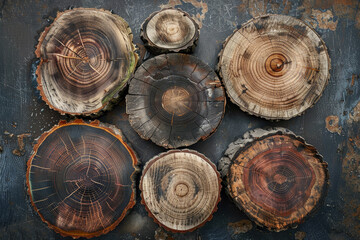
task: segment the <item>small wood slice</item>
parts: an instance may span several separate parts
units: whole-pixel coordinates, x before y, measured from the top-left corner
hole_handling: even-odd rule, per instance
[[[227,39],[219,56],[218,68],[231,101],[238,105],[242,110],[254,115],[271,120],[289,119],[301,114],[307,109],[313,106],[321,96],[329,78],[330,61],[325,44],[315,30],[301,20],[289,16],[277,15],[268,15],[255,18],[244,24]]]
[[[295,227],[321,205],[327,192],[328,182],[328,177],[327,163],[322,160],[322,157],[313,146],[309,145],[301,138],[296,136],[287,129],[279,128],[268,130],[256,129],[246,133],[242,139],[240,139],[229,145],[224,157],[219,161],[219,169],[226,182],[226,189],[230,196],[238,207],[242,210],[257,224],[265,227],[270,230],[279,231],[284,230],[290,227]]]
[[[98,9],[87,9],[79,8],[59,13],[54,21],[40,36],[35,54],[41,60],[36,72],[38,84],[38,88],[43,99],[51,108],[63,114],[80,115],[91,115],[107,108],[111,99],[118,96],[119,92],[125,87],[128,80],[135,69],[137,58],[132,41],[133,37],[130,29],[126,21],[120,17],[107,11]]]
[[[158,54],[172,52],[192,52],[196,46],[199,35],[199,26],[189,15],[189,14],[179,9],[169,8],[154,13],[149,16],[142,25],[140,36],[148,50],[154,54]]]
[[[213,163],[203,155],[195,151],[185,149],[183,150],[172,150],[154,157],[145,165],[141,179],[140,186],[142,202],[145,206],[150,216],[161,226],[167,230],[175,232],[181,232],[192,231],[203,225],[212,218],[212,214],[217,210],[217,205],[220,200],[221,180],[216,168]]]
[[[28,162],[27,177],[28,191],[32,205],[43,221],[52,229],[64,236],[70,236],[74,238],[84,237],[89,238],[104,234],[112,230],[120,223],[127,213],[135,204],[135,175],[137,171],[137,159],[132,149],[125,143],[119,130],[112,126],[105,125],[95,121],[88,124],[79,119],[69,123],[62,122],[41,136],[34,147],[33,153]]]
[[[126,110],[129,115],[129,121],[131,125],[139,134],[143,139],[150,139],[155,143],[166,148],[175,148],[183,146],[188,146],[196,142],[200,139],[205,139],[217,128],[223,116],[225,109],[225,93],[220,81],[214,71],[208,66],[196,58],[190,55],[177,53],[171,53],[157,56],[148,60],[141,65],[137,70],[129,85],[129,92],[126,98]]]

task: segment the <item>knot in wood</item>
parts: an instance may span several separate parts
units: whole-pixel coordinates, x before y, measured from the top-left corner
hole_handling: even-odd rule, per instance
[[[181,197],[182,197],[186,196],[189,192],[189,187],[184,183],[180,183],[176,185],[175,188],[175,192],[176,196]]]
[[[285,57],[285,56],[281,54],[276,53],[271,55],[266,59],[265,66],[267,73],[271,75],[271,76],[278,77],[283,76],[286,71],[285,72],[284,65],[288,62]]]

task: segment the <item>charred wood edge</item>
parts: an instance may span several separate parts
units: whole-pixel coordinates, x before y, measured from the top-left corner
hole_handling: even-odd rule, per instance
[[[299,141],[309,148],[315,153],[315,157],[319,160],[320,164],[324,167],[325,171],[325,179],[321,197],[320,197],[319,201],[310,212],[301,219],[303,222],[320,209],[324,202],[328,191],[329,185],[329,173],[327,169],[328,164],[323,160],[323,156],[319,154],[315,147],[305,142],[305,140],[301,137],[296,135],[291,131],[285,128],[279,127],[275,127],[266,129],[259,128],[248,131],[240,138],[230,144],[225,152],[223,157],[219,160],[218,169],[223,180],[224,187],[227,194],[237,207],[242,211],[252,220],[252,216],[245,211],[244,207],[235,201],[231,196],[229,182],[229,170],[232,163],[235,159],[239,152],[246,149],[251,146],[253,142],[261,140],[267,137],[280,134],[283,135],[288,136]],[[274,231],[278,232],[283,231],[289,228],[297,228],[299,223],[292,225],[288,225],[281,229],[270,228],[257,222],[258,221],[253,221],[259,226],[267,229],[270,231]]]
[[[38,65],[35,73],[36,77],[37,84],[38,84],[37,88],[40,92],[41,98],[45,101],[49,108],[58,111],[62,115],[67,115],[83,117],[88,116],[95,118],[101,116],[105,112],[112,109],[113,105],[119,102],[119,101],[125,94],[121,92],[128,86],[128,80],[133,76],[139,57],[135,51],[137,50],[136,46],[133,42],[133,34],[129,25],[123,18],[118,15],[114,14],[110,11],[104,9],[90,8],[73,8],[61,12],[57,12],[57,15],[50,25],[45,27],[38,40],[38,44],[34,47],[36,48],[35,52],[36,58],[40,59],[40,63]],[[41,66],[45,60],[41,58],[41,46],[46,36],[58,18],[60,18],[64,14],[76,10],[93,10],[106,13],[116,17],[126,25],[127,25],[127,29],[129,40],[131,43],[133,52],[131,57],[132,59],[127,74],[124,79],[125,84],[115,87],[113,90],[108,92],[106,96],[102,100],[102,106],[98,109],[89,112],[76,114],[67,112],[57,108],[50,103],[46,96],[42,87],[41,78]]]
[[[328,49],[325,43],[321,37],[311,25],[300,19],[296,18],[296,19],[304,24],[308,27],[318,36],[324,47],[328,61],[329,72],[325,83],[324,88],[320,95],[316,98],[312,105],[305,110],[301,112],[300,112],[296,115],[290,117],[286,117],[279,119],[272,118],[261,115],[251,112],[250,112],[245,108],[237,104],[237,103],[230,95],[228,91],[226,86],[225,86],[227,94],[230,98],[231,102],[238,106],[243,111],[251,115],[258,117],[264,118],[264,119],[272,121],[277,122],[281,120],[288,120],[295,117],[303,115],[306,111],[307,110],[313,107],[321,97],[325,89],[328,84],[330,77],[331,63],[331,59],[329,55]],[[279,14],[267,14],[265,15],[259,16],[251,19],[244,23],[238,28],[234,29],[233,33],[227,37],[223,43],[223,47],[219,53],[218,56],[218,63],[216,66],[215,71],[217,72],[221,79],[223,79],[223,76],[221,70],[221,62],[224,49],[231,38],[240,28],[248,24],[253,21],[258,19],[267,18],[270,16],[279,16]]]
[[[153,13],[142,23],[140,31],[140,37],[143,42],[144,42],[144,45],[148,51],[155,55],[157,55],[167,53],[176,53],[180,52],[185,53],[192,53],[197,45],[200,33],[200,29],[199,26],[191,16],[186,12],[179,8],[175,8],[169,7]],[[192,39],[185,45],[181,47],[172,49],[170,48],[165,48],[159,47],[150,41],[150,40],[147,35],[146,30],[147,25],[152,18],[158,13],[162,11],[169,10],[169,9],[176,10],[184,14],[184,16],[188,17],[194,25],[195,29],[195,33]]]
[[[61,235],[61,236],[66,237],[70,236],[74,239],[84,237],[88,239],[102,235],[114,230],[135,205],[136,203],[136,178],[140,171],[139,165],[141,164],[138,159],[137,155],[120,130],[113,125],[102,123],[98,120],[95,120],[89,123],[84,122],[84,120],[80,119],[76,119],[67,123],[66,120],[60,120],[58,124],[54,126],[49,130],[45,132],[34,141],[34,146],[30,157],[27,163],[26,180],[26,184],[28,199],[37,215],[39,215],[42,221],[47,224],[48,227]],[[132,192],[130,200],[127,206],[124,210],[119,218],[114,221],[115,222],[105,229],[90,233],[78,231],[79,230],[71,231],[65,231],[47,221],[39,212],[37,207],[32,198],[30,187],[30,169],[33,159],[36,155],[38,149],[48,136],[58,129],[65,126],[69,126],[72,125],[82,125],[89,126],[101,129],[109,133],[119,140],[124,146],[128,151],[133,161],[132,165],[135,169],[131,176],[132,187]]]
[[[222,183],[221,185],[222,180],[219,172],[216,168],[215,164],[210,161],[206,156],[194,150],[188,149],[173,149],[155,156],[148,161],[144,166],[141,177],[139,187],[141,194],[141,204],[145,206],[146,211],[148,212],[148,216],[152,218],[155,223],[156,223],[166,230],[171,232],[178,233],[192,232],[197,229],[203,226],[209,221],[213,218],[213,214],[218,210],[218,205],[221,200],[221,193]],[[177,230],[169,228],[164,225],[159,221],[155,217],[147,206],[144,199],[142,186],[143,178],[143,177],[147,171],[151,166],[153,164],[159,159],[169,154],[177,153],[178,152],[189,153],[194,154],[198,156],[207,162],[214,170],[215,171],[218,178],[219,191],[218,192],[218,199],[216,203],[214,208],[207,219],[205,220],[199,225],[195,227],[188,230]]]

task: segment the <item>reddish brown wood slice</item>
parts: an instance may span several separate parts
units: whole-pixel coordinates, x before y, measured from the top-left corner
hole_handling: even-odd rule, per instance
[[[321,96],[329,78],[330,61],[325,44],[314,29],[301,20],[289,16],[279,15],[266,15],[249,21],[227,38],[219,55],[218,68],[231,101],[238,105],[242,110],[257,116],[272,120],[288,119],[300,115],[307,109],[313,106]]]
[[[237,206],[259,225],[275,231],[285,230],[289,227],[293,227],[300,223],[316,209],[321,205],[327,191],[328,183],[328,177],[327,163],[323,161],[321,156],[314,147],[308,144],[301,138],[296,136],[287,129],[279,128],[268,130],[256,129],[246,133],[243,138],[231,143],[224,156],[219,163],[219,170],[226,181],[227,191]]]
[[[146,48],[150,51],[155,54],[174,52],[192,52],[196,46],[199,35],[199,26],[188,14],[180,9],[168,8],[151,14],[144,22],[141,28],[141,38],[145,44]]]
[[[200,227],[212,218],[212,214],[217,210],[217,205],[220,200],[221,180],[214,164],[203,155],[195,151],[185,149],[183,150],[172,150],[161,154],[153,158],[145,165],[141,179],[140,185],[142,202],[145,206],[150,216],[161,226],[168,230],[175,232],[181,232],[192,231]]]
[[[128,80],[135,69],[137,58],[132,41],[133,37],[130,29],[126,21],[120,17],[107,11],[99,9],[89,9],[79,8],[59,13],[53,23],[41,34],[35,55],[41,60],[36,72],[39,90],[43,99],[52,109],[56,110],[62,114],[81,115],[97,114],[101,110],[107,110],[110,100],[118,96],[119,92],[125,87]]]
[[[150,59],[143,63],[137,70],[129,85],[129,91],[126,97],[126,110],[129,115],[129,122],[134,129],[143,139],[150,139],[155,143],[166,148],[174,148],[191,145],[202,139],[206,139],[218,126],[224,114],[226,101],[225,98],[225,93],[220,81],[215,72],[208,66],[195,57],[187,54],[173,53],[160,55]]]
[[[43,221],[52,229],[64,236],[70,236],[74,238],[84,237],[89,238],[107,233],[115,228],[120,223],[127,213],[135,204],[135,175],[137,171],[137,159],[132,149],[125,143],[120,131],[112,126],[103,124],[97,121],[86,123],[81,120],[77,120],[68,123],[62,122],[40,136],[28,162],[27,177],[27,185],[32,205]]]

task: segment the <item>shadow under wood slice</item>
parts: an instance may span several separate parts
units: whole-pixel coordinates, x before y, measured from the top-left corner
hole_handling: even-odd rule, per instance
[[[182,150],[171,150],[154,157],[145,165],[140,182],[140,186],[142,201],[146,208],[149,214],[159,225],[168,230],[175,232],[183,232],[192,231],[200,227],[212,218],[213,213],[217,210],[217,205],[220,200],[221,180],[214,164],[203,155],[195,151],[186,149]]]
[[[314,29],[301,20],[289,16],[279,15],[266,15],[249,21],[227,38],[219,55],[218,69],[230,99],[242,109],[250,114],[272,120],[290,119],[301,114],[307,109],[313,106],[321,96],[329,78],[330,61],[325,44]]]
[[[154,54],[158,54],[172,52],[192,52],[196,46],[199,35],[199,26],[189,15],[189,14],[179,9],[169,8],[153,13],[147,18],[142,25],[140,35],[147,49]]]
[[[36,72],[39,90],[44,101],[53,109],[63,114],[80,115],[95,115],[102,110],[106,110],[109,105],[110,100],[119,96],[119,92],[123,90],[135,68],[137,60],[134,46],[132,42],[133,36],[127,22],[120,17],[102,9],[92,9],[79,8],[59,13],[54,21],[40,36],[35,55],[41,60]]]
[[[126,97],[126,110],[129,115],[129,122],[134,129],[143,139],[150,139],[158,145],[167,148],[174,148],[191,145],[197,142],[198,140],[207,138],[218,126],[224,114],[226,101],[225,98],[225,93],[220,81],[215,72],[208,66],[195,57],[185,54],[174,53],[170,54],[163,54],[148,60],[139,67],[130,82],[128,94]]]
[[[120,223],[127,213],[135,204],[135,175],[137,171],[137,159],[133,150],[125,143],[120,131],[112,126],[103,124],[96,121],[87,124],[81,120],[77,120],[68,123],[62,122],[40,136],[28,162],[27,177],[28,191],[32,205],[43,221],[52,229],[64,236],[70,236],[74,238],[84,237],[89,238],[104,234],[112,230]]]
[[[244,137],[230,144],[223,157],[219,162],[219,170],[226,183],[226,190],[237,206],[242,210],[257,224],[265,227],[270,230],[279,231],[296,226],[317,209],[322,204],[327,192],[328,184],[328,174],[327,165],[314,147],[308,144],[301,138],[284,128],[275,128],[270,130],[256,129],[245,133]]]

